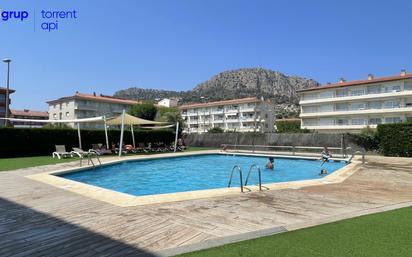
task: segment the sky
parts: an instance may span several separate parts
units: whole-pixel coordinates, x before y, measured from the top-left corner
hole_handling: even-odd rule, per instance
[[[118,90],[134,86],[138,87],[174,90],[188,90],[222,71],[248,67],[260,67],[317,80],[321,83],[336,82],[341,76],[348,80],[366,78],[369,72],[377,76],[398,74],[402,67],[412,72],[412,1],[377,1],[291,0],[287,1],[241,0],[125,0],[121,1],[109,0],[38,0],[0,0],[0,11],[26,11],[30,15],[25,19],[0,20],[0,58],[11,58],[10,87],[17,91],[12,96],[12,109],[22,109],[47,110],[46,101],[72,95],[76,92],[112,94]],[[49,23],[56,23],[56,19],[43,18],[40,11],[70,11],[76,10],[76,19],[57,19],[58,30],[48,31]],[[7,70],[5,63],[0,63],[0,86],[5,86]]]

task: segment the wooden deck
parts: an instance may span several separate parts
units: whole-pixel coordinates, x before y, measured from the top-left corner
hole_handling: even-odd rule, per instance
[[[299,189],[291,189],[253,193],[246,193],[238,195],[143,206],[127,207],[119,207],[29,179],[23,176],[49,170],[78,165],[78,163],[69,163],[0,173],[0,256],[152,256],[157,251],[255,231],[277,227],[293,229],[369,212],[376,208],[412,201],[412,159],[369,157],[367,162],[361,169],[341,184],[317,186]]]

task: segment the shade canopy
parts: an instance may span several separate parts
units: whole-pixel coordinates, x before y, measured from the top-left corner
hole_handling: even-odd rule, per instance
[[[63,120],[56,120],[52,119],[46,120],[30,119],[10,118],[0,118],[0,119],[12,121],[17,122],[24,122],[43,123],[87,123],[100,122],[104,122],[104,117],[102,116],[98,117],[86,118],[79,119]]]
[[[123,124],[126,125],[160,125],[169,124],[166,122],[159,122],[148,120],[143,119],[141,118],[135,117],[131,115],[125,113],[124,116]],[[107,119],[106,124],[109,125],[122,125],[122,119],[123,119],[122,115],[119,115],[119,116],[109,119]]]

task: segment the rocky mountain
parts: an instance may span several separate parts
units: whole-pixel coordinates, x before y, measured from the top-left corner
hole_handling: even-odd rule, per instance
[[[314,80],[295,76],[288,76],[280,72],[261,68],[244,68],[240,69],[227,71],[218,74],[206,81],[196,86],[193,90],[185,91],[170,91],[138,88],[134,87],[116,92],[114,96],[130,99],[135,99],[152,100],[160,98],[171,98],[169,97],[181,98],[180,103],[189,103],[205,101],[210,101],[223,100],[253,96],[263,97],[272,100],[283,108],[296,109],[298,98],[296,90],[311,87],[319,86],[318,82]]]
[[[296,90],[311,87],[319,86],[319,83],[314,80],[293,76],[287,76],[279,72],[261,68],[249,68],[247,69],[241,69],[223,72],[200,84],[191,91],[196,95],[201,95],[215,100],[229,99],[252,96],[262,96],[273,99],[278,103],[284,103],[297,104],[298,100]]]

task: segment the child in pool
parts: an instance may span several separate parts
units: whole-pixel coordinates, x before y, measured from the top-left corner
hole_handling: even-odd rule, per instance
[[[266,168],[269,169],[273,170],[274,168],[274,158],[272,157],[270,157],[266,165]]]

